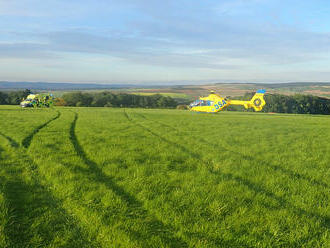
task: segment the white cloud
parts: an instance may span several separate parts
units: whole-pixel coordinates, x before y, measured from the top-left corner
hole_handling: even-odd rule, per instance
[[[2,34],[0,38],[0,60],[23,61],[34,61],[33,65],[45,71],[52,71],[52,65],[58,69],[62,63],[74,69],[76,78],[80,67],[85,77],[88,71],[96,71],[105,78],[107,74],[102,74],[96,67],[106,70],[101,61],[108,61],[112,68],[110,75],[116,78],[126,78],[125,65],[137,77],[152,79],[158,73],[159,77],[169,74],[168,78],[203,78],[228,77],[242,78],[256,75],[260,78],[269,75],[275,75],[276,69],[279,75],[287,69],[293,71],[308,71],[317,68],[310,63],[317,62],[324,66],[330,55],[330,34],[325,32],[302,31],[285,25],[273,27],[264,22],[265,13],[258,11],[266,5],[269,7],[273,1],[259,0],[250,0],[216,1],[208,0],[192,3],[188,0],[176,1],[154,1],[144,0],[140,1],[126,0],[121,1],[63,0],[19,0],[6,1],[0,0],[0,15],[9,17],[7,23],[0,23]],[[82,57],[87,63],[82,63],[75,59],[69,60],[69,54],[73,58]],[[88,62],[91,57],[95,59],[92,67]],[[114,60],[122,66],[116,68]],[[66,70],[65,75],[69,75],[70,71]],[[215,10],[222,14],[216,15]],[[260,74],[259,69],[265,72]]]

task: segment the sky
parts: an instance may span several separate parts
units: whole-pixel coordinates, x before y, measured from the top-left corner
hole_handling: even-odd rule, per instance
[[[0,0],[0,81],[28,81],[94,83],[143,83],[152,84],[162,82],[172,83],[229,82],[293,82],[330,81],[330,1],[326,0],[189,0],[69,0]]]

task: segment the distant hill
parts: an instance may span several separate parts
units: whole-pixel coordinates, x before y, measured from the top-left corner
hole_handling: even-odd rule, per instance
[[[270,88],[287,88],[292,87],[296,88],[299,87],[303,87],[324,86],[330,86],[330,82],[291,82],[287,83],[272,83],[266,84],[268,83],[259,84],[257,85],[261,85]]]
[[[36,82],[12,82],[0,81],[0,90],[3,89],[8,90],[21,89],[42,90],[78,90],[99,89],[116,89],[123,88],[142,87],[140,84],[140,86],[129,84],[90,84],[68,83],[58,83]]]
[[[142,84],[138,85],[134,84],[106,84],[58,83],[36,82],[10,82],[0,81],[0,90],[15,90],[28,89],[38,91],[63,91],[63,92],[75,90],[114,90],[122,92],[146,95],[155,94],[159,93],[176,98],[180,98],[188,100],[195,99],[196,97],[208,94],[210,90],[213,90],[224,96],[234,97],[243,95],[248,92],[254,91],[261,88],[272,94],[279,94],[290,95],[299,93],[300,94],[313,95],[323,97],[330,98],[330,82],[301,82],[279,83],[217,83],[203,84],[197,85],[194,81],[190,86],[187,81],[183,86],[178,81],[176,85],[172,85],[156,83],[153,85]]]
[[[199,86],[201,93],[205,94],[205,91],[214,90],[225,96],[239,96],[243,95],[247,92],[254,91],[258,89],[266,89],[267,93],[276,94],[282,94],[286,95],[299,94],[312,95],[330,98],[330,82],[292,82],[288,83],[245,83],[241,84],[239,83],[235,84],[221,83],[211,85],[207,85]],[[202,88],[204,91],[203,93],[201,90]]]
[[[160,93],[170,95],[176,94],[176,95],[180,94],[185,96],[185,98],[191,99],[195,99],[200,96],[204,96],[208,94],[211,90],[215,91],[223,96],[232,97],[243,96],[245,93],[255,91],[258,89],[265,89],[268,94],[278,94],[289,95],[298,94],[313,95],[323,97],[330,98],[330,83],[300,82],[296,82],[292,83],[269,83],[271,84],[263,83],[219,83],[204,85],[192,85],[170,86],[165,87],[161,88],[155,88],[133,89],[127,89],[127,91],[134,91],[143,94]]]

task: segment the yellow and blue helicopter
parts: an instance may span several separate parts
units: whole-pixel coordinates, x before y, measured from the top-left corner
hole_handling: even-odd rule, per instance
[[[265,90],[261,89],[255,93],[255,94],[250,101],[234,100],[230,100],[226,98],[224,98],[217,94],[213,91],[210,92],[209,96],[205,97],[201,97],[197,100],[191,103],[189,107],[191,111],[201,112],[214,113],[222,110],[226,107],[230,105],[241,105],[245,107],[246,109],[251,108],[252,108],[256,111],[261,111],[263,107],[266,103],[263,97],[266,92]]]

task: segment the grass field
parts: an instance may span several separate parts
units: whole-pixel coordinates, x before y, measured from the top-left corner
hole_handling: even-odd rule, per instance
[[[16,107],[0,106],[0,247],[211,247],[330,247],[330,180],[330,116],[292,115],[253,113],[225,112],[218,114],[196,114],[189,111],[95,108],[20,109]]]

